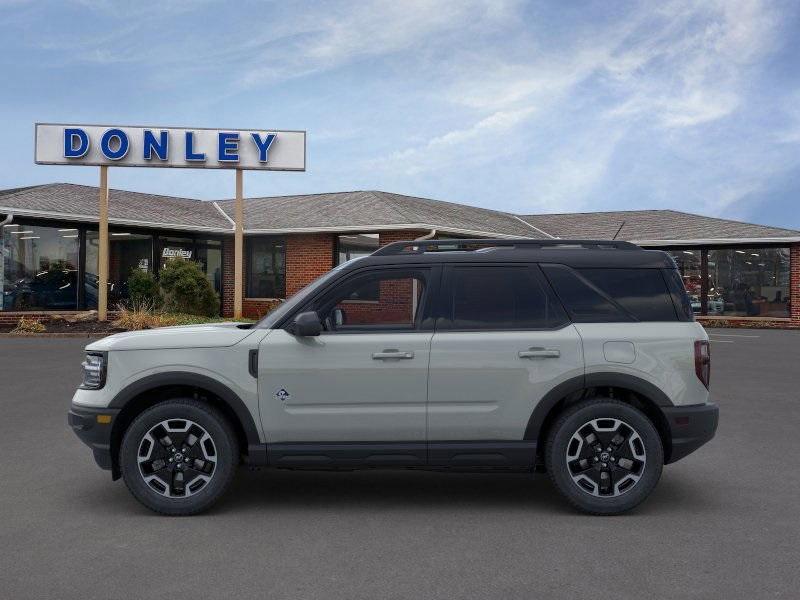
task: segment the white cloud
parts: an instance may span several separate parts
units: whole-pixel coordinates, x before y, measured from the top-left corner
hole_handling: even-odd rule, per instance
[[[458,160],[460,167],[488,160],[495,160],[503,154],[503,141],[497,137],[503,135],[530,118],[534,111],[532,107],[517,110],[497,112],[464,129],[454,130],[430,139],[422,145],[394,153],[387,158],[372,163],[376,166],[391,166],[392,170],[399,170],[409,175],[441,169]]]

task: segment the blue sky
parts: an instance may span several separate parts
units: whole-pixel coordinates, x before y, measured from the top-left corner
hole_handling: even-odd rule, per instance
[[[308,171],[304,173],[245,173],[247,196],[379,189],[523,213],[668,208],[800,229],[800,5],[795,2],[737,1],[581,2],[453,1],[253,2],[131,1],[35,2],[0,0],[0,121],[4,140],[0,147],[0,188],[59,181],[97,184],[97,169],[33,165],[33,122],[38,121],[308,130]],[[212,199],[232,196],[234,174],[216,170],[118,169],[109,172],[112,187]]]

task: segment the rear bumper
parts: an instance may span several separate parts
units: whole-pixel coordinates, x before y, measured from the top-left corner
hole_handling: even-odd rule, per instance
[[[710,404],[670,407],[664,407],[663,411],[668,423],[671,439],[671,451],[666,462],[671,463],[681,459],[693,452],[713,438],[716,432],[719,416],[719,410],[716,404]]]
[[[95,460],[100,467],[107,470],[112,470],[111,443],[111,434],[114,422],[120,411],[116,409],[80,407],[72,404],[68,413],[68,424],[82,441],[92,449]]]

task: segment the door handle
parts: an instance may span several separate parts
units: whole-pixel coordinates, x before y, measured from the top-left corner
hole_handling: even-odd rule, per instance
[[[518,352],[518,356],[521,358],[556,358],[560,357],[560,351],[557,349],[537,348],[531,348],[527,350]]]
[[[397,359],[414,359],[414,351],[401,351],[393,349],[388,349],[381,352],[376,352],[372,354],[372,358],[376,360]]]

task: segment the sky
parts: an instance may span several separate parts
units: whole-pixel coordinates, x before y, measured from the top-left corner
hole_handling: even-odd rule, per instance
[[[789,1],[524,2],[515,0],[361,0],[352,2],[81,1],[0,0],[0,189],[59,181],[97,185],[98,169],[33,164],[33,122],[55,122],[255,129],[300,129],[308,131],[308,170],[304,173],[245,172],[246,197],[373,189],[439,199],[525,214],[538,213],[665,208],[800,229],[800,3]],[[234,192],[234,173],[212,170],[111,168],[110,185],[114,188],[207,199],[229,198]]]

